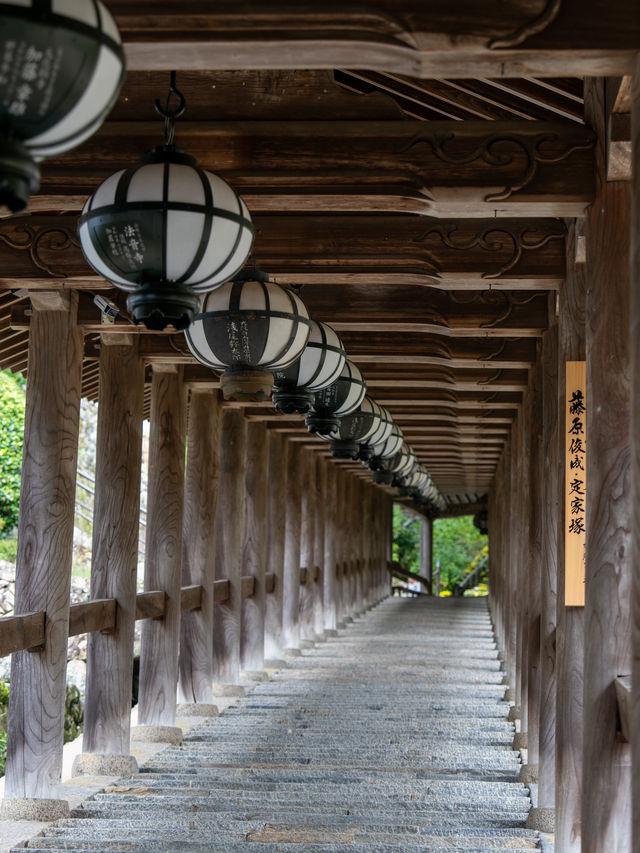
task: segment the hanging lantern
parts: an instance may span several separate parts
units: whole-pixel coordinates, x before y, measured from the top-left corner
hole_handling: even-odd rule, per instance
[[[326,436],[336,434],[341,418],[357,409],[362,402],[366,393],[366,384],[358,367],[347,358],[345,364],[337,380],[329,386],[315,394],[312,410],[307,414],[305,422],[310,433],[319,433]]]
[[[368,440],[370,436],[379,431],[383,422],[383,414],[381,408],[372,398],[365,396],[360,406],[354,411],[340,418],[339,425],[336,431],[325,435],[317,433],[318,437],[331,442],[331,453],[334,458],[345,459],[356,459],[360,448],[360,443]]]
[[[392,433],[394,426],[394,422],[388,410],[383,406],[379,406],[380,412],[380,416],[376,427],[372,433],[364,440],[360,441],[359,446],[358,453],[356,458],[365,462],[371,459],[378,448],[384,445]]]
[[[401,430],[393,420],[392,427],[389,435],[386,440],[377,444],[372,444],[371,449],[371,457],[365,461],[366,466],[372,471],[386,472],[389,473],[389,465],[392,457],[396,455],[401,448],[404,440]],[[389,475],[389,484],[391,481],[391,475]]]
[[[245,270],[233,280],[204,296],[200,311],[185,336],[189,348],[199,362],[215,370],[224,371],[220,382],[224,398],[263,401],[269,398],[273,384],[273,371],[286,367],[300,356],[308,339],[311,321],[302,300],[294,293],[269,280],[266,274],[256,270]]]
[[[415,464],[415,455],[403,439],[400,449],[391,457],[383,460],[384,464],[374,470],[373,476],[374,482],[388,485],[392,484],[396,485],[399,477],[403,476],[411,471]]]
[[[311,329],[307,344],[300,358],[288,367],[273,371],[274,385],[272,399],[277,410],[289,414],[296,412],[303,414],[309,411],[313,404],[315,393],[329,386],[339,377],[346,360],[346,355],[342,342],[334,330],[329,325],[311,320]]]
[[[38,161],[57,155],[78,145],[97,130],[115,102],[125,77],[124,54],[118,30],[110,13],[99,0],[67,0],[63,4],[45,0],[4,0],[0,4],[0,205],[15,213],[26,208],[30,193],[37,191],[39,183]]]
[[[160,330],[171,324],[177,329],[184,329],[190,324],[199,305],[198,295],[208,292],[230,280],[243,267],[252,247],[254,230],[245,204],[224,180],[200,168],[195,159],[173,145],[175,119],[185,110],[185,100],[175,86],[175,72],[172,72],[169,98],[165,108],[156,103],[156,108],[165,118],[165,143],[144,155],[135,167],[115,173],[101,184],[85,205],[79,227],[81,246],[87,260],[96,271],[119,288],[128,292],[127,307],[135,324],[144,323],[149,329]],[[174,110],[169,105],[172,94],[180,100]]]

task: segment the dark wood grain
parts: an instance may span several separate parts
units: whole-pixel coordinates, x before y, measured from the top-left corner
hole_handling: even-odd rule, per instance
[[[15,595],[15,610],[18,614],[44,611],[46,615],[43,650],[18,652],[12,658],[5,793],[9,797],[56,797],[62,766],[66,655],[68,629],[81,371],[83,344],[81,333],[75,324],[75,297],[67,298],[68,310],[39,310],[36,301],[29,342],[29,382],[27,387]]]
[[[315,634],[313,619],[314,584],[313,577],[317,508],[315,504],[316,493],[315,486],[315,456],[307,451],[303,451],[301,455],[301,493],[300,542],[300,564],[303,568],[300,574],[300,638],[304,640],[313,640]],[[305,574],[304,583],[302,577],[303,569]]]
[[[2,617],[0,621],[0,658],[19,651],[43,647],[45,638],[45,616],[44,611],[34,613]]]
[[[247,448],[242,559],[245,574],[253,577],[253,587],[250,598],[243,595],[241,633],[241,668],[255,672],[264,668],[265,606],[265,576],[267,557],[268,468],[269,458],[268,436],[266,424],[258,422],[249,422],[247,429]]]
[[[326,489],[324,509],[324,559],[323,596],[324,630],[335,630],[337,625],[336,575],[335,571],[336,561],[337,481],[337,467],[333,464],[326,462]]]
[[[266,569],[268,574],[273,576],[273,586],[265,600],[265,659],[278,659],[282,652],[283,596],[284,545],[285,535],[285,509],[286,475],[288,464],[288,445],[284,438],[276,432],[270,431],[268,435],[268,446],[269,457],[268,470],[269,482],[267,516],[267,556]]]
[[[245,497],[246,444],[247,424],[241,410],[224,408],[220,436],[219,477],[218,484],[219,494],[224,497],[217,503],[216,522],[215,578],[228,580],[228,597],[225,602],[215,603],[214,610],[213,671],[214,681],[220,684],[237,684],[240,676],[240,642],[242,598],[241,593],[243,528],[243,508]]]
[[[180,645],[178,694],[180,702],[210,704],[213,700],[212,688],[213,676],[213,625],[214,599],[213,595],[215,542],[215,523],[218,494],[218,461],[221,408],[216,390],[192,388],[189,405],[182,548],[182,584],[201,588],[202,592],[199,608],[183,612],[180,627]]]
[[[165,613],[166,599],[166,593],[161,590],[155,590],[139,593],[136,595],[136,620],[155,619],[162,619]]]
[[[88,753],[129,754],[131,691],[133,667],[133,646],[136,615],[136,588],[139,528],[140,482],[144,381],[144,365],[138,354],[138,340],[129,346],[103,345],[100,354],[100,394],[98,412],[91,580],[91,598],[113,599],[117,609],[116,629],[110,634],[90,634],[87,645],[87,679],[83,733],[83,750]]]
[[[326,501],[327,463],[317,456],[313,462],[315,466],[315,474],[313,503],[315,515],[314,524],[315,528],[313,560],[315,569],[313,591],[313,631],[316,636],[321,636],[324,629],[324,618],[323,614],[324,602],[323,594],[324,578],[324,561],[325,557],[324,546],[326,515],[325,511]]]
[[[117,603],[115,599],[98,599],[70,605],[69,624],[69,636],[95,632],[99,632],[107,635],[112,634],[116,627]]]
[[[186,390],[182,380],[182,367],[167,371],[153,369],[147,507],[147,527],[144,590],[162,590],[166,596],[163,620],[146,620],[142,626],[141,641],[138,721],[140,725],[175,725],[175,717],[181,609],[181,573],[186,411]]]

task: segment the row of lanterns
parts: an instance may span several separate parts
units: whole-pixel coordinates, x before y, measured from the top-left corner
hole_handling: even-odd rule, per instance
[[[396,485],[416,499],[436,504],[443,500],[386,409],[366,395],[366,384],[357,366],[348,360],[339,337],[329,325],[313,321],[298,294],[279,286],[258,270],[243,270],[253,245],[254,231],[247,206],[223,179],[200,168],[195,159],[174,145],[175,120],[184,112],[185,101],[172,72],[166,106],[154,105],[165,121],[164,143],[143,155],[136,165],[113,174],[102,183],[85,204],[78,226],[83,253],[95,271],[128,294],[127,307],[134,323],[159,331],[169,325],[184,331],[189,348],[198,361],[222,373],[224,397],[251,400],[272,398],[278,411],[305,413],[308,430],[330,443],[333,456],[359,459],[371,469],[376,482]],[[38,161],[64,152],[81,143],[98,128],[117,99],[124,77],[124,53],[115,22],[101,0],[2,0],[0,14],[0,203],[14,213],[25,208],[39,181]]]

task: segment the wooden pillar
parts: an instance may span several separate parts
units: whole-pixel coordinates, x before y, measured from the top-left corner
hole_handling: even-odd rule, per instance
[[[335,540],[337,511],[337,466],[328,462],[326,472],[326,490],[324,536],[324,562],[323,595],[324,627],[325,631],[335,631],[337,627],[336,576],[336,544]]]
[[[313,641],[315,635],[314,628],[314,592],[315,522],[316,516],[315,495],[315,454],[308,451],[301,451],[300,465],[301,494],[300,566],[305,572],[305,582],[300,587],[300,639],[306,641]]]
[[[508,630],[505,651],[508,682],[511,692],[507,694],[511,701],[516,702],[520,698],[517,693],[518,679],[517,661],[518,653],[519,594],[517,579],[518,579],[520,522],[519,503],[519,464],[521,457],[521,452],[519,440],[520,423],[522,416],[522,408],[512,426],[511,437],[510,482],[509,490],[511,502],[509,548],[509,607]]]
[[[323,636],[324,630],[324,606],[323,597],[324,575],[324,545],[327,469],[325,460],[317,455],[314,462],[315,466],[315,486],[314,503],[315,521],[314,554],[315,580],[313,584],[313,625],[314,635],[319,638]]]
[[[433,532],[433,519],[424,517],[421,523],[420,538],[420,575],[428,579],[430,584],[432,579]]]
[[[241,668],[248,672],[259,672],[264,669],[265,629],[264,609],[265,601],[265,573],[267,557],[267,514],[268,458],[267,426],[262,422],[248,422],[247,430],[245,495],[242,557],[242,574],[254,576],[254,596],[242,598],[241,623]]]
[[[90,599],[115,598],[117,603],[116,627],[112,633],[92,632],[88,637],[85,705],[83,727],[83,752],[110,756],[128,756],[130,749],[130,726],[132,687],[134,633],[136,613],[136,579],[138,555],[141,456],[144,385],[144,365],[138,354],[138,337],[129,345],[114,345],[106,334],[102,339],[100,355],[100,377],[96,453],[91,580]],[[98,772],[88,760],[86,772]],[[74,765],[74,776],[81,769]],[[106,764],[99,768],[108,773]]]
[[[283,590],[286,474],[288,465],[288,446],[283,436],[271,429],[268,434],[268,492],[267,515],[267,557],[266,568],[267,574],[273,576],[273,590],[266,595],[265,608],[265,658],[270,661],[278,660],[282,654]]]
[[[347,482],[344,470],[338,466],[336,485],[336,503],[337,511],[335,527],[336,567],[336,599],[337,623],[339,628],[343,628],[345,624],[346,607],[345,592],[346,558],[347,524],[346,516],[347,496]]]
[[[356,552],[355,595],[354,606],[356,614],[361,614],[365,608],[364,593],[364,554],[366,545],[365,532],[365,486],[362,480],[355,479],[356,486],[354,511],[357,527]]]
[[[209,389],[200,389],[196,386],[191,391],[189,411],[182,554],[182,582],[183,586],[198,585],[203,589],[201,606],[198,610],[182,612],[180,636],[179,675],[179,698],[181,702],[205,705],[212,703],[213,661],[213,636],[215,525],[218,490],[219,425],[221,413],[217,392]]]
[[[558,552],[557,547],[558,534],[560,482],[556,475],[560,462],[558,419],[558,328],[555,324],[543,337],[542,410],[543,418],[542,454],[546,471],[553,474],[542,476],[542,515],[540,607],[540,674],[538,804],[529,816],[528,826],[548,832],[554,832],[555,818],[556,637],[556,621],[557,601],[556,597]]]
[[[640,565],[640,348],[640,56],[637,57],[632,86],[632,154],[631,217],[631,250],[630,257],[631,279],[631,334],[632,430],[633,441],[632,448],[632,562],[635,567]],[[633,625],[632,650],[633,660],[632,683],[632,706],[631,731],[640,733],[640,573],[636,569],[633,573],[632,612]],[[633,842],[636,849],[640,843],[640,736],[632,739],[632,764]]]
[[[628,182],[607,183],[602,177],[599,190],[585,223],[587,262],[587,441],[586,595],[584,619],[584,706],[582,829],[582,853],[611,850],[621,853],[631,850],[631,746],[619,738],[615,678],[631,675],[631,641],[630,602],[632,578],[630,527],[631,523],[631,393],[629,328],[630,300],[629,260],[630,246],[630,186]],[[585,93],[586,116],[603,121],[594,127],[604,141],[604,81],[588,81]]]
[[[219,464],[219,495],[216,518],[215,580],[229,580],[229,596],[226,601],[214,603],[213,650],[213,666],[214,682],[219,685],[238,685],[240,673],[240,638],[242,601],[241,590],[243,539],[243,516],[244,512],[247,422],[240,409],[223,409],[220,437]]]
[[[285,650],[298,650],[300,641],[299,605],[300,593],[300,539],[301,517],[301,458],[302,450],[298,444],[292,443],[290,447],[286,486],[285,505],[285,533],[283,591],[283,627],[282,632],[283,646]]]
[[[142,624],[138,716],[140,726],[174,726],[175,719],[181,608],[181,569],[185,458],[186,396],[182,366],[153,365],[147,511],[147,525],[144,587],[145,591],[162,590],[165,594],[165,613],[162,619],[147,619]]]
[[[556,698],[556,796],[555,837],[558,849],[572,853],[581,849],[582,743],[583,722],[582,705],[584,654],[584,615],[582,607],[566,607],[564,603],[565,587],[564,564],[564,481],[565,461],[564,456],[565,366],[567,361],[580,361],[585,359],[585,309],[586,287],[584,263],[577,263],[578,240],[575,225],[570,225],[566,240],[566,279],[559,291],[559,338],[558,361],[559,463],[557,469],[561,499],[559,509],[557,575],[556,676],[558,688]]]
[[[18,652],[12,656],[5,790],[6,798],[43,798],[55,800],[62,767],[62,759],[66,661],[68,630],[81,374],[83,351],[82,335],[76,324],[77,297],[64,294],[34,294],[29,337],[28,366],[15,595],[15,612],[19,614],[40,611],[46,612],[44,647],[39,650]],[[4,802],[2,815],[11,818],[10,803]],[[52,802],[51,817],[56,817],[56,808]],[[66,810],[60,803],[57,815]]]

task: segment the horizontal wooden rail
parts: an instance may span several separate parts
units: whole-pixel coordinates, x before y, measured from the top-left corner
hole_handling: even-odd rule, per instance
[[[163,618],[165,611],[165,607],[166,595],[164,591],[150,591],[141,593],[136,596],[136,620],[148,619],[149,618],[156,619]]]
[[[91,601],[70,605],[68,636],[101,631],[106,633],[115,631],[116,619],[116,599],[97,599]]]
[[[241,581],[241,594],[242,598],[246,598],[253,597],[255,593],[256,579],[252,574],[247,576],[242,576]]]
[[[9,616],[0,618],[0,651],[3,656],[22,650],[39,648],[44,645],[45,629],[45,612],[36,612],[18,616]]]
[[[190,586],[182,587],[181,592],[181,611],[191,611],[200,609],[202,605],[203,588],[199,585],[194,585]]]
[[[214,580],[214,603],[223,603],[229,600],[230,596],[230,583],[228,579]]]
[[[300,570],[300,585],[306,585],[307,581],[308,571],[306,567],[301,567]]]
[[[621,731],[622,736],[627,742],[631,741],[631,676],[619,676],[614,680],[615,687]]]
[[[276,577],[275,573],[265,573],[265,589],[266,593],[274,593],[276,586]]]
[[[428,592],[428,594],[432,594],[432,589],[431,582],[426,578],[420,575],[415,574],[404,569],[396,562],[392,561],[387,563],[388,571],[392,574],[394,574],[401,579],[418,580],[424,585]]]

